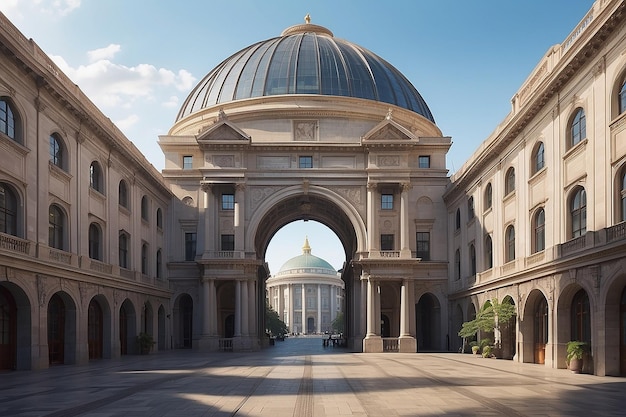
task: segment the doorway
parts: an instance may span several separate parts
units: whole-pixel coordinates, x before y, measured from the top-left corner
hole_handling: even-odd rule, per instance
[[[15,300],[9,291],[0,285],[0,370],[15,369],[16,353],[16,336],[17,310]]]
[[[48,305],[48,339],[49,361],[49,365],[58,364],[64,364],[65,331],[65,325],[66,311],[65,304],[59,295],[55,294],[51,298]]]
[[[545,298],[541,297],[536,304],[534,314],[534,363],[541,364],[545,364],[545,350],[548,339],[548,306]]]
[[[103,350],[103,312],[98,302],[92,299],[90,302],[88,310],[88,347],[89,359],[101,359]]]

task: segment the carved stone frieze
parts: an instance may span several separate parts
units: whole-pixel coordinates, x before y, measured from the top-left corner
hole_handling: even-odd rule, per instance
[[[259,204],[270,196],[274,194],[279,191],[283,187],[273,186],[269,186],[267,187],[258,187],[251,189],[250,196],[251,208],[253,212],[257,208]]]
[[[381,167],[400,166],[400,157],[396,155],[386,155],[382,156],[377,157],[377,164],[380,168]]]

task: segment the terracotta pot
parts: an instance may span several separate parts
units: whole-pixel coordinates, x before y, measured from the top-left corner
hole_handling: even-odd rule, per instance
[[[570,361],[568,368],[574,373],[582,373],[583,361],[582,359],[572,358]]]

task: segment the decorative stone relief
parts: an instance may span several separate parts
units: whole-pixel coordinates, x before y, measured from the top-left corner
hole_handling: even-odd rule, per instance
[[[183,204],[184,204],[191,207],[195,207],[195,203],[193,198],[189,196],[185,196],[182,200]]]
[[[377,165],[381,167],[398,166],[400,165],[400,157],[398,156],[393,155],[390,155],[386,156],[379,156],[377,161]]]
[[[338,188],[334,189],[337,193],[341,195],[354,204],[359,205],[363,203],[362,198],[361,188],[356,187],[352,188],[344,187],[346,188]]]
[[[235,167],[235,159],[234,155],[214,155],[213,158],[213,163],[215,166],[222,167]]]
[[[316,135],[318,122],[313,120],[301,120],[293,122],[294,136],[294,141],[312,141],[316,140]]]
[[[253,212],[257,208],[260,202],[266,199],[270,196],[274,194],[282,188],[280,187],[264,187],[262,188],[255,188],[251,190],[250,194],[251,208]]]
[[[41,307],[43,307],[45,303],[46,295],[44,279],[41,275],[37,275],[36,281],[37,285],[38,299],[40,308]]]

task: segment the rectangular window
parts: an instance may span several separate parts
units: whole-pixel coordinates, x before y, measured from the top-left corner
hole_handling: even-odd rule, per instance
[[[381,237],[381,244],[380,249],[384,251],[393,251],[394,249],[394,235],[392,234],[382,234]]]
[[[312,156],[300,156],[299,159],[299,168],[313,168],[313,160]]]
[[[183,169],[185,170],[189,170],[193,168],[193,157],[189,155],[185,155],[184,157],[183,155]]]
[[[393,194],[389,194],[385,193],[381,195],[381,209],[386,210],[392,210],[393,208]]]
[[[222,210],[234,210],[235,199],[234,194],[222,194]]]
[[[430,168],[430,156],[419,156],[418,160],[419,168]]]
[[[196,246],[197,234],[194,232],[185,232],[185,261],[194,261],[196,254]]]
[[[234,251],[235,241],[234,235],[230,234],[225,234],[221,235],[221,250],[224,251]]]
[[[430,261],[430,232],[416,232],[416,249],[417,247],[416,256],[417,258],[421,258],[424,261]]]

